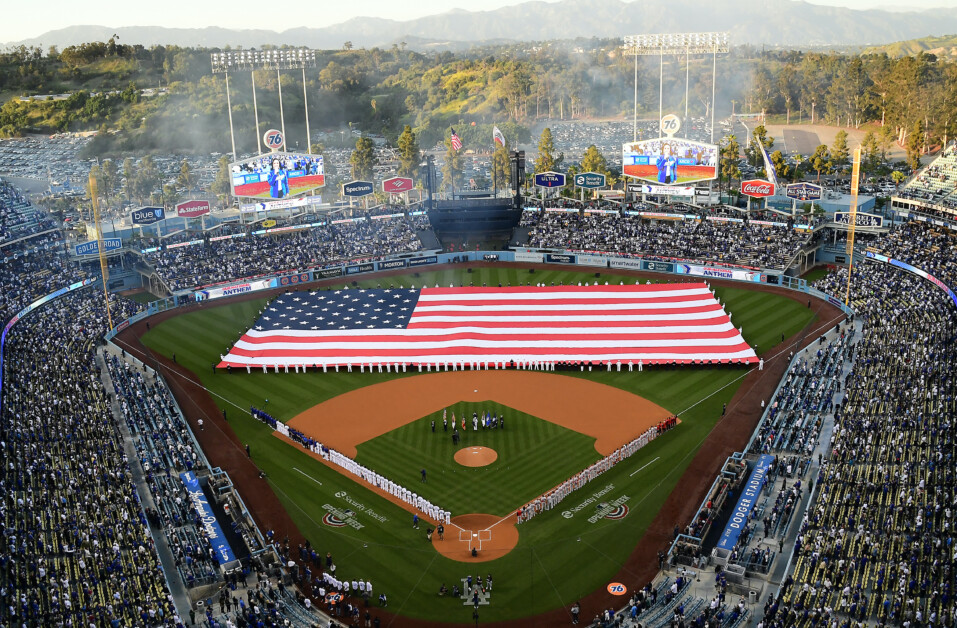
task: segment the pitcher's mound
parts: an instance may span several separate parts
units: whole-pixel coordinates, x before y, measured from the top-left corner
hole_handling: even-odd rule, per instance
[[[479,467],[488,465],[495,461],[498,456],[496,451],[490,448],[481,446],[473,446],[458,450],[454,455],[454,460],[461,465],[468,467]]]

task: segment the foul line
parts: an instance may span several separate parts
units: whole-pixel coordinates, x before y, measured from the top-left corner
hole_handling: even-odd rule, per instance
[[[631,473],[629,477],[633,477],[634,475],[660,459],[660,456],[654,459],[635,471]]]
[[[293,467],[293,471],[294,470],[305,476],[313,481],[322,487],[322,483],[303,471],[295,467]]]

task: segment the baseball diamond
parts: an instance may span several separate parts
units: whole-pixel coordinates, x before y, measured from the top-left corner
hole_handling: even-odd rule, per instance
[[[542,613],[601,589],[627,561],[638,560],[650,522],[663,516],[661,508],[721,417],[721,408],[751,376],[739,368],[646,368],[643,373],[582,367],[562,372],[495,370],[387,373],[328,371],[211,373],[207,365],[256,315],[265,302],[249,294],[226,303],[180,312],[152,328],[143,340],[157,351],[152,354],[175,373],[173,390],[198,402],[211,390],[230,417],[219,429],[235,432],[234,442],[251,442],[253,457],[233,456],[231,447],[218,448],[225,464],[263,474],[271,492],[254,491],[251,501],[271,500],[272,506],[253,507],[256,516],[274,520],[270,527],[294,539],[309,538],[316,547],[346,553],[364,578],[371,571],[389,587],[390,600],[402,590],[405,602],[393,625],[425,626],[450,619],[431,599],[433,586],[457,582],[463,563],[480,562],[496,573],[496,591],[482,617],[504,620],[526,617],[519,625],[552,625]],[[524,523],[514,523],[516,510],[481,515],[455,508],[440,541],[435,524],[419,512],[418,528],[408,525],[414,509],[407,503],[343,473],[322,456],[285,437],[269,438],[271,429],[247,418],[249,406],[260,407],[298,430],[312,409],[336,410],[314,437],[326,447],[335,442],[347,454],[353,450],[360,464],[417,495],[422,485],[441,489],[441,468],[429,468],[426,484],[420,484],[421,465],[413,464],[414,452],[449,442],[447,464],[457,472],[494,473],[505,449],[520,444],[508,441],[511,431],[519,432],[519,420],[509,424],[510,414],[528,414],[531,421],[592,434],[591,454],[575,467],[580,471],[620,444],[638,435],[642,403],[660,420],[679,413],[682,422],[565,495],[558,508],[543,509]],[[821,306],[810,310],[783,291],[754,291],[713,280],[717,294],[751,346],[772,347],[783,332],[790,337],[819,313]],[[486,411],[505,417],[505,430],[476,432],[483,442],[461,441],[461,447],[481,445],[494,448],[500,457],[490,465],[468,469],[453,461],[451,437],[442,432],[442,409],[468,413]],[[460,266],[418,275],[415,283],[519,282],[529,266],[474,264],[469,275]],[[389,455],[366,459],[362,451],[386,437],[375,424],[387,415],[403,445],[392,446]],[[574,471],[549,476],[547,470],[555,464],[537,464],[541,500],[574,476]],[[577,282],[593,275],[540,266],[535,280]],[[358,286],[410,285],[412,278],[397,273],[359,280]],[[385,473],[383,462],[403,450],[411,461],[400,469]],[[555,594],[528,599],[529,586],[552,580]],[[524,566],[533,570],[520,584],[501,577]],[[628,271],[604,276],[609,282],[634,281],[637,275]],[[465,529],[479,542],[475,557],[460,536]],[[576,396],[569,392],[584,384],[599,387]],[[539,394],[542,407],[530,406],[529,393]],[[595,550],[618,559],[594,561]],[[543,392],[540,381],[564,382]],[[462,515],[485,517],[479,523],[459,520]],[[501,385],[497,394],[486,392],[492,381]],[[511,504],[530,513],[523,498]],[[424,571],[424,581],[417,587],[413,575]],[[683,500],[668,509],[692,507]],[[453,484],[452,494],[470,494]],[[500,493],[504,487],[489,481],[490,488]],[[350,515],[343,526],[336,512]],[[422,554],[422,544],[431,545],[431,554]],[[435,494],[434,503],[442,507],[442,494]],[[207,428],[199,438],[212,436]]]

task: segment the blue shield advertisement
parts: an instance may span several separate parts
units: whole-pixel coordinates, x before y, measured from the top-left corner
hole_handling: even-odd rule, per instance
[[[165,212],[163,207],[143,207],[133,211],[131,214],[131,220],[134,225],[148,225],[159,221],[165,219]]]

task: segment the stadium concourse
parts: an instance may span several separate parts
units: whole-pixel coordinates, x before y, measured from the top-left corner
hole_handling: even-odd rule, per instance
[[[630,605],[606,609],[608,596],[591,596],[578,606],[585,620],[599,614],[593,624],[762,626],[895,624],[946,626],[955,623],[953,534],[955,382],[953,375],[957,322],[954,305],[937,285],[895,266],[871,260],[855,267],[852,300],[857,320],[837,326],[787,364],[780,358],[764,372],[790,368],[773,398],[771,394],[744,458],[731,460],[698,511],[689,517],[675,517],[687,495],[671,497],[642,543],[661,551],[658,564],[642,550],[643,569],[632,574]],[[326,559],[293,531],[288,539],[257,527],[253,517],[276,517],[245,509],[241,481],[216,508],[229,507],[235,567],[227,571],[214,555],[216,547],[178,475],[192,473],[221,488],[229,483],[199,447],[213,442],[208,432],[185,420],[160,375],[117,348],[100,346],[106,327],[101,294],[91,287],[81,287],[30,312],[6,331],[2,370],[3,548],[0,552],[0,591],[5,622],[22,625],[328,625],[329,617],[315,612],[329,580]],[[624,252],[785,265],[807,238],[785,230],[768,240],[762,227],[711,221],[691,234],[676,223],[647,234],[625,217],[554,218],[547,211],[534,225],[537,237],[564,247],[572,236],[583,246],[612,243]],[[249,238],[237,249],[196,246],[181,263],[164,251],[166,278],[185,286],[203,278],[258,272],[239,259],[253,250],[267,267],[319,263],[328,255],[383,255],[409,245],[416,226],[400,218],[394,227],[339,232],[329,240],[310,235],[279,244]],[[0,192],[0,233],[11,235],[3,248],[4,321],[49,292],[94,276],[64,256],[58,235],[45,232],[45,218],[6,185]],[[921,268],[953,287],[957,257],[954,236],[927,224],[909,223],[870,243],[873,249]],[[747,477],[744,462],[760,455],[774,456],[743,531],[726,552],[706,553]],[[746,397],[757,389],[742,389],[731,406],[727,426],[744,426]],[[817,287],[840,299],[845,279],[840,270],[820,281]],[[130,317],[137,305],[112,296],[114,321]],[[571,623],[570,608],[547,615],[551,626]],[[756,579],[764,582],[759,599],[743,598]],[[717,239],[728,242],[724,249],[708,246]],[[797,337],[785,352],[803,348]],[[214,269],[224,255],[231,263]]]

